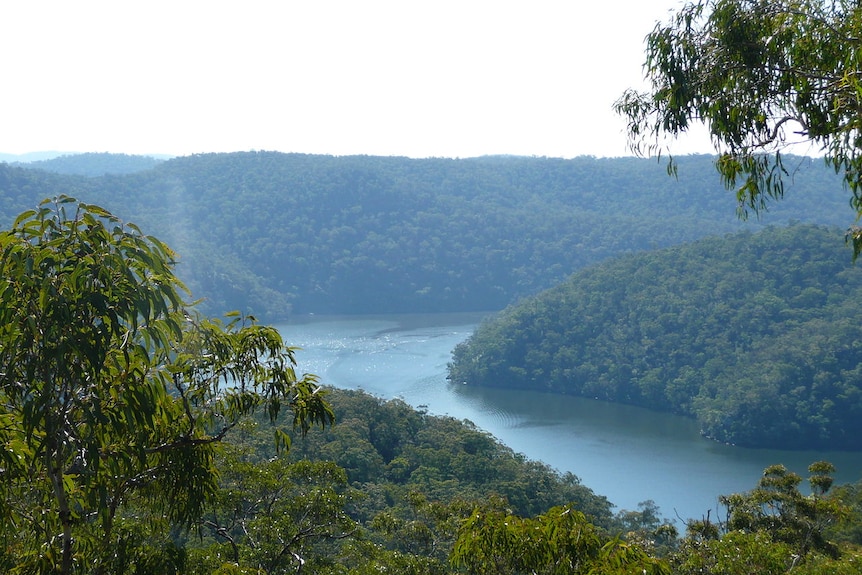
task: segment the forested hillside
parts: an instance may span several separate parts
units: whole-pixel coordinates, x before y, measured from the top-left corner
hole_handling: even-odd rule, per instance
[[[628,528],[656,528],[662,521],[655,506],[646,502],[641,509],[611,513],[611,503],[580,483],[573,474],[560,474],[541,463],[528,460],[466,422],[419,412],[399,401],[383,401],[361,392],[331,389],[326,393],[340,419],[332,428],[300,438],[296,433],[289,457],[274,452],[270,426],[264,418],[247,421],[217,462],[222,472],[221,496],[200,523],[199,537],[189,538],[187,545],[189,573],[213,573],[225,563],[265,565],[267,573],[293,572],[300,560],[316,573],[365,573],[391,569],[399,573],[448,573],[448,556],[464,518],[477,508],[505,505],[511,513],[526,517],[537,515],[555,506],[573,505],[593,523],[613,534]]]
[[[752,491],[720,497],[725,517],[687,522],[684,539],[649,501],[611,516],[611,504],[576,479],[514,453],[471,424],[414,410],[400,401],[384,402],[359,392],[322,389],[313,375],[297,376],[295,355],[276,331],[236,312],[223,320],[208,319],[181,301],[172,255],[159,240],[119,221],[103,208],[60,197],[21,214],[0,237],[3,286],[0,328],[0,422],[0,571],[12,573],[182,573],[192,575],[311,572],[324,574],[569,573],[847,573],[859,571],[859,484],[831,489],[835,467],[821,460],[809,466],[811,495],[800,492],[801,477],[779,465],[770,466]],[[763,317],[786,308],[792,321],[781,327],[810,333],[781,343],[818,346],[810,356],[829,358],[830,324],[840,325],[842,342],[858,342],[856,309],[842,298],[856,299],[856,270],[837,260],[833,229],[799,224],[723,244],[716,240],[667,250],[681,257],[655,272],[670,278],[675,267],[696,266],[696,246],[713,246],[714,260],[699,269],[700,284],[722,287],[724,302],[741,290],[766,311],[729,309],[723,320],[771,325]],[[855,347],[849,344],[834,354],[833,369],[813,374],[812,396],[828,405],[819,388],[838,385],[831,375],[852,365]],[[659,305],[677,305],[683,291],[699,290],[646,275]],[[728,261],[742,274],[722,286],[708,268],[727,269]],[[760,279],[793,296],[785,308],[773,301]],[[628,297],[628,290],[603,281],[601,288],[613,296],[602,309]],[[40,171],[14,174],[42,185],[54,178]],[[56,179],[86,194],[89,178]],[[620,260],[649,262],[663,254],[642,253]],[[764,251],[781,263],[770,266],[756,257]],[[743,338],[736,348],[767,349]],[[682,306],[670,310],[670,318],[687,317]],[[840,399],[852,403],[850,387]],[[768,342],[770,330],[757,334]],[[626,321],[638,318],[631,308]]]
[[[761,222],[737,220],[735,198],[716,181],[711,156],[680,157],[678,180],[667,176],[661,163],[643,159],[485,157],[472,159],[413,159],[390,157],[340,157],[254,152],[175,158],[134,174],[82,177],[0,165],[0,219],[4,224],[42,199],[62,193],[105,207],[125,220],[139,224],[173,248],[181,258],[179,273],[197,296],[205,297],[210,314],[240,308],[273,322],[292,313],[367,313],[495,310],[564,280],[572,272],[621,253],[664,247],[714,234],[795,220],[846,226],[854,220],[838,178],[816,160],[788,159],[794,177],[785,201],[777,203]]]
[[[707,436],[738,445],[796,448],[861,449],[862,440],[862,269],[851,264],[839,229],[799,224],[788,227],[710,238],[682,246],[622,257],[581,271],[562,284],[511,307],[479,327],[469,339],[455,349],[449,378],[460,384],[539,389],[634,404],[696,416]]]
[[[347,573],[356,575],[385,572],[428,574],[465,573],[455,565],[460,561],[481,565],[490,555],[501,572],[578,573],[577,569],[543,570],[505,570],[501,565],[559,561],[560,556],[600,565],[599,573],[687,573],[686,565],[709,562],[718,536],[728,523],[704,521],[708,510],[699,518],[685,518],[689,537],[679,540],[680,532],[650,500],[640,504],[637,510],[618,510],[612,515],[609,501],[584,486],[571,474],[560,474],[509,449],[467,422],[416,411],[399,400],[383,401],[359,391],[330,389],[327,396],[340,419],[330,429],[295,439],[288,457],[273,453],[270,428],[265,421],[250,421],[234,435],[230,446],[217,462],[222,472],[219,502],[202,519],[198,535],[184,541],[189,573],[211,574],[228,561],[240,565],[264,565],[269,573],[289,572],[300,563],[317,573]],[[837,487],[829,498],[808,499],[797,490],[798,477],[777,466],[770,469],[757,490],[728,497],[728,511],[736,514],[734,527],[752,533],[771,528],[796,547],[783,549],[762,535],[751,539],[729,537],[724,546],[758,558],[741,573],[762,572],[760,562],[779,564],[802,547],[835,553],[843,545],[849,565],[855,560],[849,545],[859,544],[860,487],[858,483]],[[675,570],[611,569],[589,545],[613,547],[614,536],[618,544],[664,558]],[[780,499],[784,511],[777,519],[764,511],[745,513],[744,504],[757,501],[765,506]],[[553,518],[573,516],[566,528],[558,528]],[[583,543],[564,547],[568,533]],[[815,573],[832,572],[837,561],[831,562]],[[548,541],[553,546],[546,557],[539,552]],[[486,565],[466,573],[490,573]],[[839,512],[849,520],[845,523],[833,522]],[[812,553],[815,564],[825,560]],[[816,466],[828,473],[828,463]]]

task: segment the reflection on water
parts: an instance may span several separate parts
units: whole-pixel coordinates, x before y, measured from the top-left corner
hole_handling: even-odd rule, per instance
[[[325,385],[362,390],[384,398],[399,398],[414,406],[427,406],[429,413],[470,420],[518,452],[580,477],[585,484],[623,509],[635,509],[639,502],[652,498],[667,517],[699,518],[717,506],[717,495],[752,489],[766,466],[780,462],[805,477],[808,464],[825,458],[837,465],[839,483],[862,479],[862,454],[802,452],[745,449],[720,444],[700,437],[696,423],[691,419],[592,400],[524,391],[480,388],[448,383],[444,377],[452,348],[467,337],[482,318],[481,314],[437,314],[429,315],[358,317],[317,317],[278,326],[287,343],[303,348],[297,355],[300,371],[318,374]]]

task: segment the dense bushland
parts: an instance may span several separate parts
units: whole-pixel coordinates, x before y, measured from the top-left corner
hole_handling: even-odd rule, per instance
[[[811,159],[787,159],[794,176],[785,201],[774,205],[760,220],[738,221],[735,197],[714,180],[711,156],[680,157],[679,179],[669,178],[660,164],[644,159],[486,157],[469,159],[417,159],[378,157],[340,157],[254,152],[200,155],[170,159],[137,173],[84,177],[0,165],[0,221],[11,222],[15,215],[59,191],[105,207],[125,220],[135,222],[173,247],[182,257],[177,272],[213,315],[237,308],[272,322],[294,313],[374,313],[496,310],[562,281],[573,272],[618,254],[669,246],[720,233],[795,220],[844,226],[853,216],[837,175]],[[80,156],[81,171],[109,170],[103,155]],[[118,171],[130,162],[128,157],[118,156]]]
[[[538,389],[632,404],[696,416],[706,435],[733,444],[791,449],[861,449],[862,437],[862,271],[851,263],[839,229],[801,225],[707,239],[658,251],[625,256],[574,274],[568,281],[509,308],[484,324],[454,351],[449,378],[472,385]]]

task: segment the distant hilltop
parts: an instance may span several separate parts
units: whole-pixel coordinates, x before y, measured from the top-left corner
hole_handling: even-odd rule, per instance
[[[52,159],[59,156],[76,154],[77,152],[42,151],[41,151],[21,154],[0,153],[0,162],[13,163],[28,163],[32,162]]]
[[[43,170],[52,173],[72,175],[95,176],[129,174],[147,170],[154,167],[172,156],[133,155],[109,153],[82,153],[35,152],[21,155],[0,154],[0,161],[4,161],[12,165]]]
[[[4,153],[0,151],[0,162],[13,164],[18,163],[27,163],[51,160],[60,157],[83,157],[95,155],[104,156],[129,157],[129,154],[113,153],[105,152],[101,153],[70,151],[37,151],[20,154]],[[132,157],[141,157],[154,158],[158,160],[168,160],[175,156],[168,154],[142,154],[140,155],[132,155]]]
[[[210,315],[240,309],[269,322],[304,313],[329,314],[419,313],[497,310],[565,280],[571,273],[619,254],[657,249],[716,235],[795,221],[845,227],[856,219],[838,176],[821,162],[805,158],[785,158],[794,175],[784,197],[760,217],[738,220],[736,195],[722,186],[711,156],[680,156],[678,178],[668,177],[665,166],[651,159],[489,157],[469,159],[417,159],[364,156],[340,157],[270,152],[188,155],[159,162],[151,157],[104,154],[82,154],[17,165],[0,164],[0,224],[6,225],[44,199],[64,193],[100,206],[162,240],[179,254],[179,274],[195,296],[204,298]]]

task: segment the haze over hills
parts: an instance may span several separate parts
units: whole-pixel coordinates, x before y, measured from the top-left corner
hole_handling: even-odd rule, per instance
[[[49,160],[65,154],[76,155],[76,154],[70,152],[48,151],[36,151],[38,152],[33,152],[21,154],[0,153],[0,162],[13,163],[27,163],[37,161]]]
[[[65,154],[39,159],[32,159],[25,162],[12,162],[27,167],[62,174],[93,176],[99,176],[111,174],[125,174],[143,171],[154,167],[169,156],[160,157],[104,153],[87,153],[85,154]]]
[[[54,171],[60,173],[80,173],[81,169],[89,164],[93,157],[100,157],[111,165],[109,172],[114,173],[131,158],[139,161],[162,160],[170,159],[171,155],[162,154],[134,155],[103,152],[86,152],[37,151],[22,154],[0,153],[0,162],[17,165],[22,164],[30,164],[26,167],[37,167],[43,169],[49,166],[49,171]],[[70,168],[68,172],[64,169],[64,165]],[[53,160],[62,160],[57,163]]]
[[[571,273],[615,255],[678,244],[706,236],[798,220],[847,227],[855,217],[837,176],[816,160],[795,157],[786,163],[793,170],[785,201],[775,203],[762,219],[738,220],[734,195],[721,187],[709,156],[680,157],[679,178],[668,177],[662,164],[646,159],[487,157],[456,160],[358,156],[337,157],[266,152],[180,156],[132,173],[87,177],[19,166],[0,165],[0,220],[7,226],[17,214],[36,205],[41,199],[62,193],[102,206],[163,240],[180,254],[180,274],[212,314],[234,309],[252,312],[271,322],[294,313],[366,313],[495,310],[562,281]],[[82,164],[100,155],[82,155]]]

